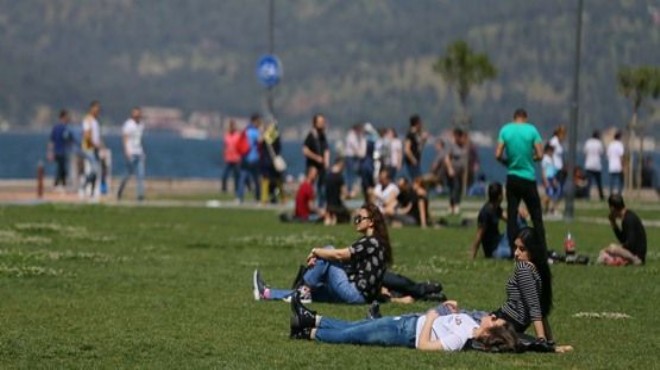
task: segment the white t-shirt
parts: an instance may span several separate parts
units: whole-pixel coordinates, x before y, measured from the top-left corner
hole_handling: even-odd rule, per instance
[[[624,154],[624,147],[622,143],[618,140],[614,140],[608,145],[607,150],[607,154],[609,169],[609,173],[618,173],[622,172],[622,158]]]
[[[101,143],[100,136],[100,130],[98,121],[94,116],[87,114],[82,123],[83,133],[90,132],[91,142],[95,148],[99,148]],[[82,148],[86,150],[92,148],[87,145],[83,139]]]
[[[563,154],[564,150],[562,145],[557,136],[553,136],[549,141],[549,145],[553,147],[554,149],[553,157],[553,161],[555,166],[558,171],[563,169]]]
[[[604,153],[604,148],[602,143],[599,139],[591,138],[586,141],[584,146],[585,162],[585,169],[593,171],[602,171],[602,163],[601,158]]]
[[[469,339],[473,338],[473,331],[480,326],[469,316],[465,314],[452,314],[448,315],[440,316],[434,320],[431,331],[431,341],[440,340],[443,351],[460,351]],[[417,319],[416,334],[416,348],[419,348],[420,337],[422,329],[427,318],[423,315]]]
[[[357,156],[357,153],[359,149],[359,141],[358,136],[355,130],[351,129],[347,134],[345,141],[345,150],[344,155],[347,157],[353,157]]]
[[[143,124],[139,124],[132,119],[128,119],[124,124],[122,129],[122,133],[126,139],[125,144],[125,152],[129,155],[143,155],[142,141],[142,137],[144,128]]]
[[[544,173],[543,173],[547,179],[551,179],[555,177],[557,173],[557,170],[554,164],[553,160],[548,154],[544,154],[542,158],[541,164],[542,170],[543,168]]]
[[[388,199],[395,198],[399,195],[399,189],[396,184],[391,182],[384,188],[380,183],[376,185],[374,190],[375,202],[376,204],[382,212],[385,204]]]
[[[390,166],[397,168],[401,168],[403,155],[403,145],[401,140],[397,138],[393,138],[390,144]]]

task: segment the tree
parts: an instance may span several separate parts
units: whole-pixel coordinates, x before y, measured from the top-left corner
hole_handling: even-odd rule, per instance
[[[490,61],[486,54],[475,53],[464,40],[459,40],[449,45],[444,56],[439,58],[433,66],[433,71],[439,74],[448,85],[455,90],[458,96],[461,107],[461,114],[459,124],[466,125],[469,123],[467,105],[471,89],[475,86],[479,85],[488,80],[493,79],[497,76],[497,69]]]
[[[651,66],[642,66],[640,67],[621,67],[618,72],[617,79],[617,83],[619,92],[630,101],[632,108],[632,116],[628,127],[629,131],[628,140],[628,150],[632,153],[632,139],[640,128],[638,124],[638,117],[639,111],[645,101],[649,98],[658,98],[660,95],[660,68]],[[643,158],[643,138],[640,133],[639,164],[639,170],[637,174],[637,183],[641,185],[641,162]],[[631,188],[633,171],[632,166],[632,154],[629,158],[626,180],[627,186]]]
[[[497,75],[497,70],[486,54],[474,52],[464,40],[458,40],[448,46],[445,56],[439,58],[433,66],[433,71],[441,76],[445,83],[455,90],[458,96],[461,108],[461,111],[457,118],[457,123],[466,129],[471,120],[468,112],[467,105],[470,92],[473,86],[480,85],[487,80],[494,79]],[[467,194],[468,176],[474,170],[469,167],[470,159],[466,156],[465,170],[462,178],[464,194]],[[467,146],[470,153],[471,144],[468,139]]]

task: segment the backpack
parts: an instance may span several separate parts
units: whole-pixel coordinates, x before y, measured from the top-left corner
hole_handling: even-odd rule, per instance
[[[242,157],[247,155],[250,150],[250,143],[247,134],[247,129],[246,129],[241,132],[240,136],[236,145],[236,149],[240,156]]]

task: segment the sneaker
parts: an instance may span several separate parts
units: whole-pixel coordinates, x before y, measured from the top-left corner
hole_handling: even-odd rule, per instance
[[[381,318],[382,314],[380,313],[380,309],[379,302],[375,300],[374,300],[370,306],[368,311],[367,318],[367,319],[371,320]]]
[[[307,287],[303,285],[302,285],[295,289],[294,288],[294,293],[284,298],[283,297],[283,301],[287,303],[291,303],[292,302],[292,298],[296,293],[300,293],[299,296],[299,301],[304,304],[310,304],[312,303],[312,299],[311,290]]]
[[[261,300],[267,299],[267,292],[268,290],[266,285],[262,278],[260,273],[258,269],[255,269],[253,276],[253,289],[254,299],[258,301]]]
[[[300,292],[296,291],[293,295],[291,302],[291,317],[290,321],[291,331],[291,336],[293,337],[295,332],[299,331],[304,328],[312,328],[316,326],[316,312],[309,309],[303,305],[300,301]]]
[[[312,328],[297,328],[291,327],[290,338],[291,339],[295,339],[310,340],[311,338],[311,334]]]

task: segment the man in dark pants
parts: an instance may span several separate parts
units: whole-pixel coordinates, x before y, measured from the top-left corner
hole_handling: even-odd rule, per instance
[[[547,248],[544,227],[542,217],[542,210],[536,182],[536,167],[534,162],[540,160],[543,155],[542,139],[536,127],[527,121],[527,114],[525,110],[519,109],[514,112],[513,122],[505,124],[499,132],[497,149],[495,155],[498,160],[507,166],[506,194],[507,204],[507,235],[513,236],[509,240],[512,256],[516,248],[514,244],[518,230],[517,220],[518,210],[521,200],[524,201],[534,226],[546,250]]]

